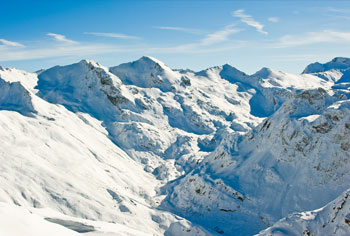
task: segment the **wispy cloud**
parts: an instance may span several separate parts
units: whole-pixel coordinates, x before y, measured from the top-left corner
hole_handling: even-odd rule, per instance
[[[100,55],[118,53],[140,53],[144,54],[159,53],[211,53],[231,50],[234,48],[241,47],[245,42],[237,40],[233,41],[231,36],[241,31],[241,29],[235,28],[235,25],[229,25],[213,32],[205,34],[201,38],[194,42],[185,44],[164,46],[165,47],[157,47],[154,45],[137,44],[137,43],[122,45],[118,45],[106,43],[78,42],[68,39],[63,35],[53,33],[49,33],[48,35],[58,41],[63,42],[59,44],[45,41],[41,42],[21,48],[4,46],[0,48],[0,61],[33,60],[47,58],[70,57],[86,57],[90,55]],[[105,34],[111,35],[108,33],[96,33],[100,36],[106,36]]]
[[[220,43],[228,40],[230,35],[235,34],[241,31],[240,29],[236,28],[235,29],[235,25],[229,25],[227,26],[221,30],[215,32],[207,35],[207,36],[200,41],[200,45],[203,46],[205,46]]]
[[[205,33],[201,30],[197,29],[185,28],[181,27],[165,26],[156,26],[152,28],[154,28],[164,30],[179,31],[188,33],[193,34],[198,34]]]
[[[268,21],[275,23],[279,22],[279,18],[277,17],[270,17],[269,16]]]
[[[24,45],[20,43],[16,42],[3,39],[0,39],[0,41],[2,44],[3,45],[13,47],[24,47]]]
[[[245,14],[245,11],[242,9],[240,9],[233,12],[232,13],[233,16],[239,18],[241,22],[242,22],[252,27],[256,28],[257,31],[261,33],[266,35],[268,34],[267,32],[263,30],[264,26],[264,25],[254,19],[251,15]]]
[[[71,40],[66,38],[66,36],[60,34],[52,33],[47,33],[47,35],[52,37],[56,40],[60,42],[62,42],[72,44],[77,44],[78,42]]]
[[[236,28],[234,24],[226,26],[222,29],[206,35],[201,39],[197,42],[184,44],[179,45],[170,47],[159,48],[159,47],[148,49],[154,52],[171,53],[204,53],[224,51],[230,50],[234,48],[238,48],[245,44],[245,41],[240,41],[236,40],[234,44],[228,45],[223,43],[231,41],[230,36],[239,32],[243,30]]]
[[[343,15],[341,15],[337,13],[335,14],[324,14],[324,16],[335,18],[349,20],[350,18],[349,14]]]
[[[293,47],[297,46],[313,44],[318,43],[339,43],[344,42],[349,43],[350,39],[350,32],[343,32],[331,30],[322,30],[324,31],[316,32],[309,32],[305,34],[301,35],[286,35],[280,38],[277,43],[276,43],[270,46],[273,48],[280,48]]]
[[[328,12],[338,13],[342,13],[349,14],[350,12],[350,10],[348,9],[344,9],[329,7],[327,7],[326,10]]]
[[[135,36],[128,35],[119,33],[112,33],[96,32],[84,32],[84,34],[92,35],[102,37],[116,38],[125,39],[139,39],[139,37]]]
[[[350,18],[349,13],[350,15],[350,10],[348,9],[337,8],[329,7],[325,7],[327,8],[322,8],[321,11],[325,12],[324,16],[335,18],[349,20]]]
[[[46,58],[69,57],[84,57],[92,55],[98,55],[121,52],[130,52],[141,49],[137,48],[127,48],[119,47],[115,45],[99,44],[67,44],[66,46],[48,45],[41,47],[17,49],[16,50],[8,48],[0,48],[0,61],[7,61],[26,60],[41,59]]]

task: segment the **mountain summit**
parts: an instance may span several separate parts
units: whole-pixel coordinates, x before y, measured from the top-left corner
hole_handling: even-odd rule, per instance
[[[168,67],[162,62],[152,57],[148,57],[144,56],[138,60],[133,62],[123,64],[110,68],[110,72],[114,74],[120,78],[125,84],[132,84],[141,87],[146,88],[157,87],[165,91],[171,90],[173,84],[179,81],[178,75],[173,70]]]
[[[337,57],[332,60],[331,61],[324,64],[318,63],[318,62],[308,65],[303,72],[303,75],[307,73],[316,75],[326,80],[330,80],[335,82],[338,84],[343,83],[350,82],[350,58],[338,57]]]
[[[322,72],[330,70],[342,70],[350,68],[350,58],[341,57],[337,57],[326,63],[322,64],[318,62],[313,63],[307,66],[302,73],[313,73]]]

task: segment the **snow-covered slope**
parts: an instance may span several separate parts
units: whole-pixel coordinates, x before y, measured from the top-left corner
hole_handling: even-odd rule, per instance
[[[344,236],[349,235],[350,219],[350,190],[347,190],[339,196],[339,197],[320,209],[298,213],[294,213],[283,219],[279,221],[272,226],[265,230],[259,233],[260,236],[267,235],[275,236],[284,235],[288,236],[307,235],[333,235]]]
[[[333,79],[335,73],[344,74],[347,69],[335,67],[326,71],[293,75],[265,68],[252,75],[248,75],[229,65],[218,66],[198,72],[187,70],[173,70],[155,58],[143,57],[137,61],[107,68],[94,61],[86,60],[67,66],[57,66],[39,73],[29,73],[9,68],[0,68],[0,201],[27,207],[48,208],[66,215],[58,219],[78,222],[86,218],[94,222],[110,222],[109,227],[126,226],[129,231],[138,230],[145,234],[174,236],[181,235],[247,235],[258,232],[291,212],[310,210],[323,206],[347,188],[349,179],[349,87],[346,81]],[[99,232],[89,232],[91,236]]]
[[[113,143],[107,131],[103,126],[101,121],[84,112],[77,110],[69,111],[63,106],[50,103],[39,97],[19,82],[5,82],[6,76],[1,75],[2,91],[9,92],[0,98],[2,106],[0,113],[0,138],[1,142],[0,157],[1,161],[0,170],[0,201],[12,203],[23,206],[48,207],[66,214],[87,219],[119,223],[150,234],[161,235],[172,224],[182,220],[170,213],[155,209],[163,197],[157,194],[157,187],[160,183],[153,174],[144,171],[145,166],[131,158],[128,154]],[[27,107],[34,108],[35,112],[25,113]],[[52,95],[58,88],[51,88]],[[103,106],[102,102],[94,105]],[[187,221],[187,226],[192,225]],[[99,99],[98,93],[95,99]],[[76,107],[70,106],[71,110]]]
[[[16,112],[3,110],[0,114],[1,163],[1,184],[0,197],[1,201],[13,202],[19,205],[39,207],[50,207],[64,213],[85,218],[126,223],[135,227],[142,225],[146,232],[152,232],[152,223],[151,214],[148,207],[153,204],[152,195],[157,184],[151,175],[143,171],[143,167],[129,158],[126,153],[114,145],[110,140],[107,133],[99,121],[86,114],[80,113],[75,114],[70,112],[63,107],[50,104],[37,98],[36,108],[38,113],[34,116],[24,116]],[[145,219],[139,220],[135,215]],[[145,214],[149,217],[148,222]]]
[[[320,207],[324,205],[350,186],[350,154],[349,150],[350,130],[350,93],[346,86],[338,89],[331,89],[328,84],[322,88],[308,90],[300,89],[294,90],[286,95],[282,106],[268,118],[246,135],[240,135],[236,133],[226,136],[216,150],[205,158],[199,167],[167,187],[168,197],[163,203],[168,208],[192,221],[205,225],[214,232],[226,235],[250,235],[271,224],[280,218],[295,211],[310,210]],[[266,73],[259,73],[263,81]]]
[[[70,217],[46,208],[38,209],[39,208],[21,207],[10,204],[0,203],[0,235],[9,236],[45,236],[49,235],[56,236],[77,236],[81,235],[100,236],[151,236],[152,234],[128,228],[120,224],[86,220],[80,218]]]
[[[31,236],[47,236],[45,235],[60,236],[64,235],[67,236],[80,236],[77,232],[70,230],[62,226],[46,221],[42,218],[33,214],[30,210],[21,209],[20,207],[2,203],[0,203],[0,235],[13,236],[18,236],[22,235]]]
[[[31,113],[35,113],[35,110],[32,103],[32,99],[30,93],[24,88],[20,82],[7,82],[0,78],[0,109],[3,110],[9,110],[16,111],[25,115],[30,115]]]

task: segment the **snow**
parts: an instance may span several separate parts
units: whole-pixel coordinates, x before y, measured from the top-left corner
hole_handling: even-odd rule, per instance
[[[90,230],[83,235],[252,235],[294,212],[299,211],[298,219],[309,222],[317,220],[317,208],[323,207],[349,187],[350,94],[347,72],[350,67],[347,58],[337,58],[328,64],[312,66],[303,74],[295,75],[265,68],[252,75],[248,75],[227,64],[196,72],[189,70],[173,70],[155,58],[143,57],[136,61],[109,68],[91,60],[84,60],[68,66],[58,66],[33,74],[10,68],[0,68],[0,180],[0,217],[6,217],[6,209],[14,209],[13,221],[32,223],[34,228],[50,231],[53,226],[68,231],[60,235],[80,234],[66,227]],[[279,232],[293,232],[288,227]],[[35,226],[36,222],[43,224],[42,228]],[[321,227],[316,222],[314,228]]]
[[[300,121],[305,120],[306,120],[311,123],[312,122],[319,118],[321,116],[319,115],[310,115],[308,116],[299,118]]]
[[[131,229],[121,224],[87,220],[64,215],[49,209],[39,209],[27,207],[20,207],[12,204],[0,203],[0,235],[13,236],[20,236],[24,235],[33,236],[45,236],[49,235],[58,236],[76,236],[80,235],[99,236],[150,236],[153,234],[146,233],[133,229]]]
[[[332,61],[322,64],[318,62],[310,64],[304,69],[303,73],[313,73],[326,71],[333,70],[337,70],[348,69],[350,66],[350,59],[348,58],[341,57],[337,57],[332,60]]]
[[[303,72],[303,74],[311,74],[330,81],[335,81],[333,82],[339,83],[350,82],[350,59],[348,58],[341,57],[337,57],[332,60],[332,61],[322,64],[317,62],[312,64],[308,65]]]
[[[126,84],[131,84],[135,85],[139,87],[146,88],[158,87],[163,91],[170,91],[175,83],[179,83],[178,77],[177,73],[173,71],[163,63],[156,59],[152,57],[145,57],[145,56],[134,62],[122,64],[118,66],[110,68],[110,72],[118,76]]]
[[[29,115],[36,112],[33,106],[31,97],[30,92],[25,89],[20,82],[7,82],[3,80],[0,77],[0,109],[5,110],[11,110],[16,111],[23,114]]]
[[[67,236],[76,236],[81,235],[62,226],[46,221],[42,218],[34,214],[30,211],[16,206],[0,203],[0,235],[13,236],[20,236],[24,235],[29,236],[47,236],[45,235],[60,236],[64,235]]]
[[[277,111],[249,134],[239,138],[235,135],[220,144],[218,148],[203,161],[200,167],[194,170],[171,187],[167,200],[172,208],[174,204],[176,212],[196,222],[201,221],[209,225],[217,218],[222,219],[209,227],[218,232],[215,227],[228,234],[235,232],[239,235],[250,235],[260,228],[271,223],[288,214],[301,209],[305,210],[319,207],[325,204],[349,186],[350,177],[349,168],[349,154],[348,149],[349,131],[346,127],[350,127],[349,110],[345,104],[349,104],[349,96],[343,97],[342,106],[335,107],[334,104],[338,104],[338,94],[329,95],[323,90],[312,90],[296,94],[285,102]],[[316,111],[311,123],[299,118],[300,116],[309,118]],[[238,222],[239,224],[230,225],[229,222]],[[218,180],[224,187],[218,186]],[[242,196],[240,201],[237,196]],[[197,215],[202,213],[203,217]]]
[[[34,88],[37,84],[37,79],[38,81],[37,75],[34,73],[30,73],[20,70],[13,68],[9,68],[3,69],[5,68],[1,69],[0,70],[0,76],[3,80],[11,83],[14,82],[21,82],[22,85],[27,89],[33,92],[37,92],[36,91]]]
[[[287,217],[282,219],[267,229],[259,233],[259,236],[268,235],[279,235],[280,231],[285,233],[283,235],[340,235],[342,236],[349,235],[349,219],[350,203],[349,196],[350,192],[347,190],[334,200],[332,201],[322,208],[317,210],[292,214]]]
[[[349,91],[332,89],[329,83],[318,83],[324,87],[316,89],[310,83],[308,90],[299,88],[284,94],[282,105],[276,108],[272,115],[246,135],[238,135],[234,133],[226,136],[213,153],[207,156],[198,167],[184,177],[169,185],[168,196],[164,204],[177,213],[188,218],[193,222],[201,222],[213,231],[223,234],[250,235],[267,226],[284,216],[295,211],[321,207],[346,189],[350,180],[348,142],[350,136],[346,127],[350,127],[349,112]],[[279,74],[266,69],[258,76],[274,78],[270,74]],[[260,82],[265,85],[264,79],[259,77]],[[282,86],[277,81],[274,86]],[[287,89],[289,84],[284,82]],[[236,196],[241,196],[242,201]],[[284,81],[282,75],[280,81]],[[312,76],[303,78],[315,78]],[[256,84],[254,88],[260,88]]]

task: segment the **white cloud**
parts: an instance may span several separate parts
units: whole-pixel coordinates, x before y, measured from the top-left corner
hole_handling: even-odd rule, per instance
[[[203,33],[203,31],[196,29],[185,28],[181,27],[165,26],[157,26],[153,28],[164,30],[180,31],[193,34],[199,34]]]
[[[350,19],[349,13],[350,15],[350,9],[335,8],[331,7],[327,7],[325,8],[321,8],[323,12],[325,12],[324,16],[335,18],[343,19],[348,20]]]
[[[324,16],[335,18],[349,20],[350,18],[350,16],[348,15],[333,14],[324,14]]]
[[[240,18],[240,21],[252,27],[256,28],[257,31],[263,34],[268,34],[267,32],[263,30],[264,26],[264,25],[257,21],[250,15],[245,14],[244,10],[242,9],[240,9],[233,12],[232,11],[232,15],[235,17]]]
[[[230,36],[237,33],[241,31],[240,29],[234,28],[234,25],[228,25],[222,29],[212,33],[208,34],[203,38],[197,42],[193,43],[185,44],[174,47],[174,49],[182,51],[196,49],[211,46],[228,41]]]
[[[241,31],[240,29],[234,28],[234,25],[229,25],[227,26],[221,30],[215,32],[207,35],[207,36],[200,41],[200,45],[204,46],[209,45],[215,44],[226,41],[228,40],[230,35],[237,33]]]
[[[2,44],[3,45],[13,47],[24,47],[24,45],[20,43],[16,42],[3,39],[0,39],[0,41]]]
[[[136,50],[141,50],[136,48],[122,48],[114,45],[98,44],[84,44],[86,45],[78,44],[66,44],[65,46],[49,45],[44,47],[32,48],[25,48],[17,50],[13,50],[9,48],[0,48],[0,61],[6,61],[27,60],[48,58],[65,57],[71,56],[76,57],[85,57],[91,55],[99,55],[108,53],[125,52]]]
[[[72,44],[77,44],[78,42],[71,40],[66,38],[66,36],[60,34],[52,33],[47,33],[47,35],[52,37],[56,40],[62,42]]]
[[[152,52],[171,53],[201,53],[218,52],[231,50],[234,48],[240,48],[245,45],[246,41],[239,41],[237,40],[233,43],[228,45],[223,43],[230,41],[230,36],[237,33],[242,30],[234,27],[236,25],[228,25],[222,29],[212,33],[208,34],[197,42],[184,44],[168,47],[159,48],[157,47],[151,48],[148,50]]]
[[[102,37],[118,38],[123,39],[139,39],[139,37],[127,35],[125,34],[115,33],[111,33],[95,32],[84,32],[84,34],[86,34]]]
[[[205,35],[197,41],[192,43],[169,46],[170,47],[155,47],[151,45],[127,45],[101,44],[81,42],[79,43],[68,39],[63,35],[49,33],[48,35],[59,41],[64,42],[63,44],[59,44],[43,42],[24,48],[0,47],[0,61],[30,60],[47,58],[68,57],[85,57],[91,55],[99,55],[124,52],[135,53],[135,52],[144,54],[151,53],[206,53],[223,51],[227,51],[233,48],[241,47],[245,42],[236,40],[233,44],[230,36],[241,31],[241,29],[234,28],[234,25],[229,25],[214,32]],[[105,36],[105,32],[98,36]],[[225,42],[230,42],[226,44]]]
[[[275,23],[279,22],[279,18],[277,17],[270,17],[269,16],[268,21]]]
[[[278,42],[275,44],[270,47],[277,48],[283,48],[290,47],[320,43],[339,43],[344,42],[349,43],[350,39],[350,32],[342,32],[331,30],[322,30],[324,31],[316,32],[309,32],[305,34],[301,35],[286,35],[280,38]]]
[[[328,12],[341,13],[349,14],[350,12],[350,10],[348,9],[343,9],[337,8],[330,7],[326,8],[327,13]]]

